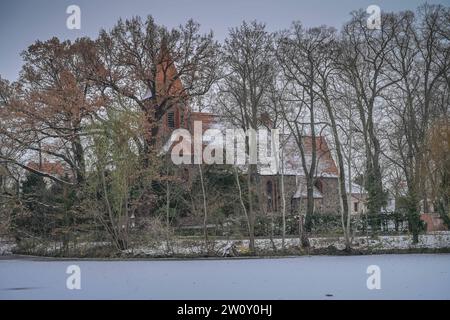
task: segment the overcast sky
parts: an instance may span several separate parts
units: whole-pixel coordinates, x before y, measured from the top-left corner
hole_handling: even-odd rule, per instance
[[[407,9],[414,9],[425,1],[423,0],[277,0],[130,0],[0,0],[0,76],[10,80],[16,80],[22,64],[20,53],[36,40],[45,40],[55,36],[61,39],[74,39],[81,36],[95,37],[101,28],[110,29],[119,17],[126,18],[136,15],[144,16],[151,15],[155,18],[156,22],[170,27],[185,23],[190,17],[201,24],[204,31],[213,30],[218,40],[223,40],[226,36],[229,28],[239,25],[244,20],[251,20],[255,19],[266,23],[269,30],[280,30],[288,27],[293,20],[300,20],[305,26],[329,25],[338,28],[350,18],[349,12],[362,8],[366,9],[370,4],[375,4],[385,11],[399,11]],[[81,9],[81,30],[70,30],[66,28],[66,8],[72,4],[77,4]],[[428,0],[428,3],[438,3],[449,5],[450,0]]]

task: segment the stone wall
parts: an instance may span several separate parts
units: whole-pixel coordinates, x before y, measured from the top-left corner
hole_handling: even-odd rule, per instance
[[[338,214],[340,211],[340,201],[338,187],[338,178],[328,178],[320,177],[316,186],[322,194],[323,198],[317,198],[314,200],[315,212],[317,213],[334,214]],[[301,199],[296,199],[296,211],[306,213],[307,201],[306,197]],[[306,183],[304,179],[300,179],[301,183]]]
[[[262,211],[268,213],[270,208],[268,207],[269,201],[267,190],[267,183],[270,181],[272,184],[272,192],[275,198],[272,200],[273,206],[273,212],[276,214],[281,214],[282,210],[282,203],[281,176],[260,176],[260,190],[262,197],[260,206],[264,207]],[[286,214],[292,214],[293,210],[291,200],[296,190],[296,177],[291,175],[287,175],[283,177],[285,189],[285,194]]]
[[[340,198],[339,193],[338,178],[323,178],[323,177],[319,179],[321,180],[323,198],[322,205],[319,211],[321,213],[333,214],[337,214],[340,210]]]
[[[322,177],[320,180],[320,185],[323,198],[319,199],[315,199],[315,211],[319,213],[336,214],[340,211],[340,202],[338,188],[338,178],[326,178]],[[295,214],[298,212],[306,212],[306,198],[291,200],[297,189],[297,183],[307,183],[302,179],[292,175],[284,176],[286,206],[286,214]],[[261,186],[261,192],[263,196],[261,205],[263,206],[263,212],[268,212],[268,206],[269,202],[267,190],[267,184],[270,180],[272,184],[273,193],[275,198],[272,201],[275,213],[281,213],[282,204],[281,193],[281,177],[277,176],[260,176]]]

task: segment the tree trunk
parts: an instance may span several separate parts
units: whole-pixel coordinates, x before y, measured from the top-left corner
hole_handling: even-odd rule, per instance
[[[234,167],[236,180],[237,188],[238,186],[239,196],[240,202],[244,212],[246,219],[249,236],[250,240],[252,238],[251,233],[252,235],[252,230],[249,215],[247,209],[243,200],[243,198],[241,186],[239,179],[239,177],[238,172],[236,167]]]
[[[248,196],[249,208],[248,212],[249,228],[249,249],[251,253],[255,253],[255,239],[254,232],[255,216],[253,196],[254,192],[253,193],[254,185],[254,173],[256,170],[256,165],[252,164],[249,164],[249,168],[247,176],[248,188]]]
[[[208,238],[207,229],[207,212],[206,193],[204,183],[203,173],[202,166],[203,165],[199,164],[199,169],[201,185],[202,189],[203,203],[204,216],[203,223],[204,239],[205,243],[205,247],[207,247]]]
[[[339,170],[339,193],[341,198],[342,208],[343,228],[345,239],[345,247],[348,252],[351,246],[350,239],[350,211],[348,199],[345,184],[345,176],[344,161],[342,153],[342,149],[335,118],[330,101],[326,101],[326,105],[331,124],[332,131],[335,144]],[[351,160],[351,155],[350,153],[349,164]],[[352,132],[350,127],[350,137]],[[351,187],[349,191],[351,195]],[[350,181],[348,186],[351,186]],[[351,179],[351,176],[348,177]],[[350,149],[351,151],[351,144]]]
[[[314,188],[313,181],[314,180],[309,177],[307,179],[307,206],[306,211],[305,228],[308,233],[312,231],[312,221],[314,213]]]

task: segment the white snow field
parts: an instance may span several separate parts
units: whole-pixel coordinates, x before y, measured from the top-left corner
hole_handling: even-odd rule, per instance
[[[198,260],[127,261],[47,260],[18,259],[11,257],[5,257],[0,260],[0,299],[450,299],[450,254],[404,254],[399,255],[345,256],[309,256],[286,258],[258,259]],[[67,290],[66,282],[69,275],[66,271],[69,265],[79,265],[81,272],[81,290]],[[368,290],[367,285],[367,267],[376,264],[380,269],[381,289]]]

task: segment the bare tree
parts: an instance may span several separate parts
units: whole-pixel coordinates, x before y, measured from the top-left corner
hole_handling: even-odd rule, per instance
[[[334,28],[321,27],[310,31],[312,37],[318,44],[312,55],[314,62],[314,69],[317,75],[314,80],[313,87],[323,106],[333,138],[338,167],[339,181],[338,188],[340,197],[341,207],[342,224],[345,240],[346,250],[350,250],[351,243],[350,230],[351,214],[345,185],[346,181],[345,164],[341,139],[341,135],[339,131],[339,125],[345,128],[344,124],[338,122],[339,118],[337,110],[342,104],[338,102],[342,94],[342,88],[339,82],[339,71],[337,62],[341,51],[339,40],[337,36]],[[350,172],[348,179],[351,179]],[[351,187],[349,191],[351,194]]]
[[[89,79],[93,80],[105,94],[114,92],[129,100],[142,111],[143,121],[146,128],[144,139],[144,152],[148,154],[155,151],[155,147],[162,117],[171,108],[177,105],[184,106],[193,98],[205,94],[217,78],[216,57],[218,46],[211,33],[204,35],[199,34],[199,25],[191,20],[183,26],[169,30],[163,26],[157,25],[150,15],[144,22],[138,16],[126,21],[120,20],[110,32],[102,30],[97,40],[92,45],[92,50],[86,50],[86,57],[90,62],[86,71]],[[146,165],[150,165],[147,158]]]
[[[307,198],[306,221],[306,225],[308,229],[312,217],[314,213],[314,186],[316,181],[318,157],[317,156],[317,131],[319,123],[316,118],[320,101],[318,93],[317,82],[319,78],[317,62],[315,55],[319,52],[320,48],[323,44],[325,33],[321,34],[322,30],[318,28],[308,29],[303,28],[299,22],[294,22],[290,30],[281,34],[278,43],[277,54],[277,58],[283,72],[288,94],[284,99],[290,102],[287,108],[283,108],[281,112],[297,144],[301,157],[301,162],[306,181]],[[311,154],[308,155],[304,144],[306,135],[310,135],[311,145]],[[304,247],[309,244],[306,236],[301,240]],[[306,235],[305,231],[300,234]]]
[[[223,49],[224,69],[226,74],[218,86],[220,91],[218,101],[220,111],[228,121],[239,128],[246,130],[250,129],[257,130],[261,122],[261,116],[267,107],[267,96],[274,74],[273,36],[265,30],[265,26],[255,21],[250,23],[244,22],[240,27],[231,29],[229,36],[225,41]],[[259,184],[258,169],[256,164],[249,164],[247,171],[248,195],[248,209],[250,249],[254,253],[254,229],[255,215],[258,209],[255,199],[258,195]],[[247,155],[249,156],[249,136],[246,140]]]
[[[366,186],[369,194],[368,207],[371,214],[378,214],[385,202],[385,194],[383,188],[380,160],[382,148],[380,141],[377,124],[381,121],[380,110],[384,104],[383,93],[394,85],[400,79],[392,79],[387,73],[388,57],[393,45],[392,40],[395,34],[395,20],[391,14],[383,13],[381,17],[381,30],[373,30],[368,28],[365,13],[361,11],[353,12],[353,19],[342,28],[342,46],[343,50],[340,62],[341,81],[352,88],[351,94],[358,111],[362,134],[364,141],[366,157]]]
[[[389,56],[389,74],[392,79],[400,79],[390,91],[386,94],[389,112],[385,114],[391,121],[385,129],[384,138],[388,143],[390,149],[382,151],[386,158],[403,171],[407,187],[408,211],[410,223],[414,237],[414,241],[418,242],[419,222],[419,202],[421,198],[424,212],[428,212],[429,192],[431,188],[427,155],[429,142],[427,138],[432,125],[435,121],[446,117],[448,106],[448,83],[446,77],[450,69],[450,55],[448,51],[449,47],[444,34],[440,32],[440,24],[449,10],[439,6],[425,6],[420,7],[418,17],[411,12],[401,13],[395,16],[396,21],[396,31],[392,40],[394,44]]]

